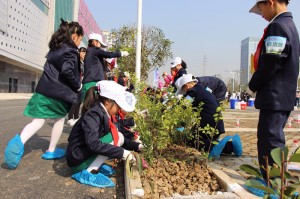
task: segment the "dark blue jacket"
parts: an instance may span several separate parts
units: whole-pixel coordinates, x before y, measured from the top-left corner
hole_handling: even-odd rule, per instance
[[[258,63],[258,69],[254,73],[249,83],[249,89],[256,93],[255,106],[258,109],[285,111],[290,111],[294,109],[295,97],[297,86],[297,82],[299,70],[299,51],[300,53],[299,35],[290,12],[285,12],[276,17],[268,26]],[[270,36],[286,38],[286,43],[282,52],[280,53],[270,53],[266,51],[266,45],[273,45],[270,43],[266,43],[266,41],[270,40]]]
[[[81,84],[80,81],[80,66],[79,55],[77,47],[66,44],[64,44],[58,49],[53,51],[49,51],[46,62],[44,66],[44,70],[42,75],[37,85],[35,92],[42,94],[48,97],[57,99],[62,100],[66,102],[72,103],[76,103],[78,99],[78,90]]]
[[[84,61],[84,66],[85,68],[84,73],[83,84],[91,82],[96,82],[107,79],[105,77],[106,70],[105,72],[105,65],[104,58],[110,58],[121,57],[121,53],[120,51],[112,52],[105,51],[100,48],[96,47],[88,47],[87,50]]]
[[[198,84],[199,84],[204,88],[208,90],[211,90],[211,92],[215,98],[215,99],[218,103],[221,101],[225,100],[225,96],[227,91],[227,88],[224,82],[220,79],[216,77],[212,76],[204,76],[200,77],[196,77],[197,81],[198,79]]]
[[[70,133],[68,140],[68,145],[66,155],[67,162],[70,167],[78,166],[89,158],[96,155],[103,155],[112,158],[120,159],[123,157],[124,149],[133,150],[138,151],[138,143],[125,138],[124,143],[122,147],[115,146],[110,144],[100,142],[100,138],[104,136],[110,132],[108,115],[100,103],[96,103],[93,107],[88,110],[76,123]]]
[[[174,86],[174,92],[176,92],[177,88],[176,89],[176,84],[175,84],[178,79],[182,76],[184,75],[182,74],[187,74],[187,71],[183,68],[181,68],[177,73],[173,80],[172,85],[173,88]]]
[[[200,127],[205,127],[208,123],[213,129],[216,125],[216,123],[213,116],[216,112],[218,105],[214,98],[214,96],[208,91],[204,89],[201,85],[197,84],[196,85],[188,90],[185,96],[189,99],[193,99],[192,103],[193,107],[197,107],[199,106],[201,102],[205,104],[202,105],[202,109],[200,113],[201,119],[200,123]],[[217,124],[217,130],[218,128],[220,134],[225,132],[224,124],[223,120],[219,120]]]

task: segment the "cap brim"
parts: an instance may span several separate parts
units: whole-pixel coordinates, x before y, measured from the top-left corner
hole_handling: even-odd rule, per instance
[[[107,44],[103,43],[105,42],[99,41],[103,47],[107,47]]]
[[[261,12],[257,6],[257,4],[255,4],[249,11],[250,13],[254,13],[260,15],[261,15]]]
[[[175,66],[178,64],[175,64],[171,63],[171,68],[177,67]]]

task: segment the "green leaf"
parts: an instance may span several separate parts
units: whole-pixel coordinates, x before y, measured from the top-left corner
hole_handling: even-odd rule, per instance
[[[245,184],[247,186],[248,186],[262,190],[270,194],[276,194],[274,190],[272,188],[264,186],[263,184],[256,180],[252,179],[248,180],[247,180]]]
[[[285,188],[284,193],[285,196],[292,196],[295,192],[297,189],[297,188],[290,186],[289,186]]]
[[[294,155],[290,155],[292,156],[290,157],[289,162],[300,162],[300,154],[292,154]]]
[[[259,178],[263,178],[262,175],[258,169],[253,167],[253,166],[245,164],[244,164],[239,167],[239,168],[247,173],[251,175],[253,175]]]
[[[271,151],[271,155],[275,163],[280,167],[282,166],[282,162],[287,160],[288,152],[288,148],[286,147],[282,147],[284,148],[276,148]],[[281,159],[282,153],[283,151],[284,153],[284,160]]]
[[[278,168],[272,167],[269,174],[270,178],[275,177],[280,177],[281,176],[280,173],[280,168]]]

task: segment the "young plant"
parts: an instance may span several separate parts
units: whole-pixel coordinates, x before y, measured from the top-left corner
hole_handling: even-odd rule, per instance
[[[256,168],[246,164],[240,166],[240,169],[254,177],[247,180],[245,185],[246,187],[255,188],[251,190],[256,190],[264,196],[264,198],[269,198],[292,199],[300,198],[297,191],[299,191],[300,185],[298,178],[292,176],[291,173],[286,170],[288,162],[300,162],[300,154],[292,154],[288,161],[288,147],[282,148],[276,148],[271,151],[271,155],[275,163],[272,167],[268,165],[268,159],[269,158],[265,157],[266,161],[266,166],[263,168],[266,172],[266,181],[263,177],[260,171]]]

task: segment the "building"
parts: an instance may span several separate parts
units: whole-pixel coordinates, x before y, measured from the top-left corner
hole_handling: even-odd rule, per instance
[[[48,50],[48,43],[53,33],[59,26],[61,18],[68,21],[77,21],[84,27],[85,35],[81,46],[87,46],[87,38],[89,33],[94,32],[101,34],[101,31],[87,7],[84,0],[0,0],[0,12],[1,16],[0,21],[0,92],[33,92],[42,73]]]
[[[252,37],[248,37],[241,42],[241,56],[240,75],[240,85],[243,86],[247,85],[251,78],[253,70],[252,68],[253,66],[252,59],[253,61],[253,56],[255,52],[260,39],[261,38]]]
[[[116,43],[116,39],[115,35],[114,35],[110,32],[106,30],[104,30],[103,29],[102,34],[108,45],[107,49],[108,47],[108,49],[115,45]]]

